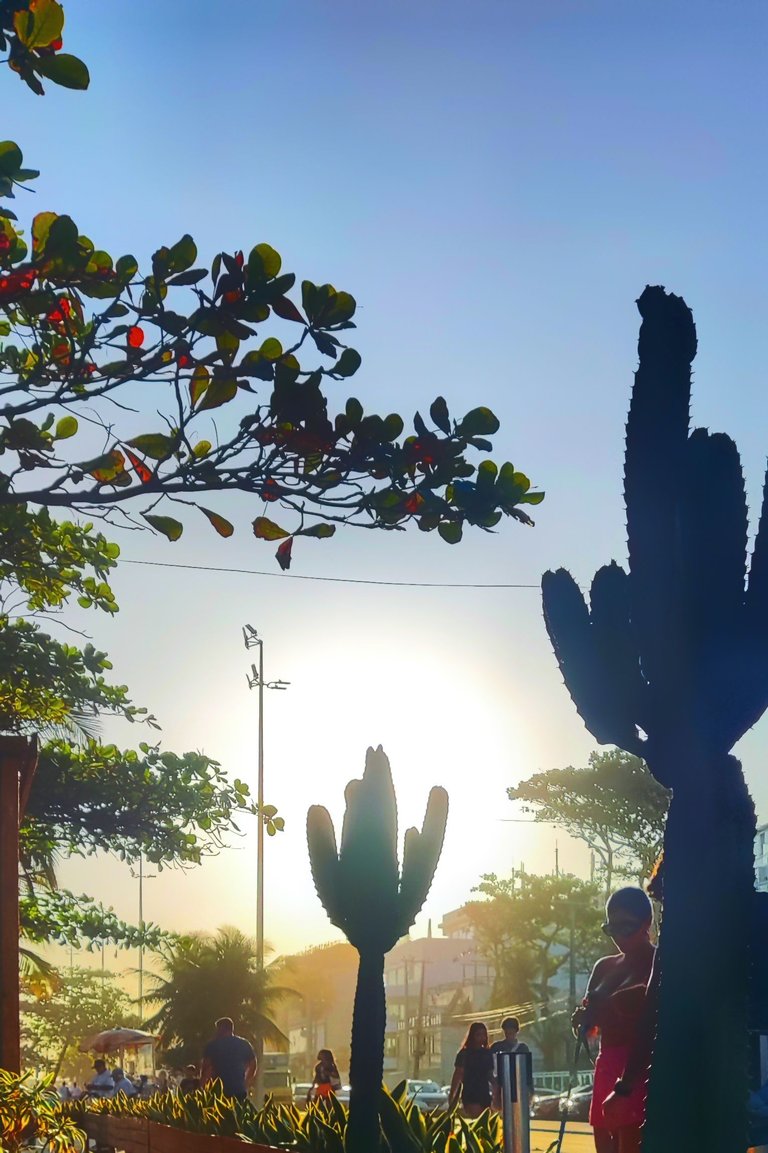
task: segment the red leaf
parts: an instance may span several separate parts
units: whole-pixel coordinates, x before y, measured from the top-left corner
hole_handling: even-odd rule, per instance
[[[294,538],[291,537],[281,543],[276,552],[276,558],[282,570],[285,571],[290,568],[292,547]]]
[[[139,326],[134,326],[128,329],[126,340],[128,344],[131,348],[140,348],[144,342],[145,336],[144,332]]]
[[[271,306],[275,314],[283,319],[294,321],[303,324],[307,324],[304,318],[301,314],[295,304],[286,297],[279,297],[273,302]]]
[[[153,474],[146,464],[127,447],[123,444],[123,449],[141,482],[145,484],[150,482]]]
[[[278,501],[280,494],[280,487],[274,479],[270,478],[264,482],[262,489],[262,496],[265,501],[270,502]],[[267,443],[266,440],[260,443]]]

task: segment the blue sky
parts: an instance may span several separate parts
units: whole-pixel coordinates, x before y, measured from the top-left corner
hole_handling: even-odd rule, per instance
[[[39,100],[4,78],[3,134],[21,143],[27,163],[43,169],[33,207],[69,212],[98,244],[142,257],[190,230],[204,258],[266,240],[281,252],[287,270],[352,292],[360,303],[355,341],[364,363],[350,390],[374,410],[411,413],[442,393],[456,413],[485,402],[502,420],[494,457],[512,460],[548,492],[533,531],[510,524],[451,549],[433,536],[345,531],[295,551],[294,573],[368,579],[537,583],[544,568],[565,564],[585,583],[599,564],[625,557],[621,481],[623,427],[636,358],[637,296],[649,281],[685,295],[700,331],[693,404],[694,422],[733,434],[743,453],[752,508],[757,508],[767,447],[765,226],[768,9],[760,3],[444,2],[174,2],[69,0],[64,46],[88,60],[93,80],[88,95],[56,91]],[[514,815],[503,788],[539,768],[582,762],[594,745],[567,698],[544,634],[537,590],[407,590],[125,567],[114,581],[123,610],[115,621],[88,620],[95,640],[111,652],[119,676],[161,717],[169,746],[202,748],[247,780],[255,766],[255,701],[247,695],[240,625],[250,620],[267,638],[267,674],[292,680],[291,691],[267,703],[267,792],[288,818],[288,831],[268,850],[267,931],[281,950],[330,935],[308,880],[302,825],[306,804],[325,799],[338,815],[345,781],[361,770],[365,745],[380,742],[390,751],[406,820],[419,819],[430,784],[444,782],[454,798],[449,840],[427,912],[434,917],[464,900],[482,871],[552,867],[554,836],[499,820]],[[147,913],[178,928],[252,925],[253,841],[252,836],[196,874],[166,876],[148,886]],[[271,549],[249,537],[249,521],[262,510],[244,498],[215,505],[238,523],[230,542],[191,525],[178,545],[136,534],[119,538],[126,557],[276,570]],[[130,916],[136,891],[122,866],[94,862],[67,866],[64,875]],[[764,723],[742,745],[761,818],[768,819]],[[560,840],[565,867],[584,869],[583,853]]]

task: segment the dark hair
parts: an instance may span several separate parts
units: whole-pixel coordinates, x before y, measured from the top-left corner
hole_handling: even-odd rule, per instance
[[[477,1021],[470,1024],[468,1030],[461,1047],[463,1049],[468,1049],[477,1047],[484,1048],[488,1048],[488,1032],[487,1027],[484,1022]],[[481,1029],[485,1034],[485,1044],[477,1046],[473,1043],[475,1036],[479,1034]]]
[[[333,1052],[329,1048],[318,1049],[318,1061],[314,1069],[315,1078],[319,1076],[324,1065],[326,1069],[330,1072],[331,1076],[340,1077]]]
[[[520,1031],[520,1023],[517,1017],[511,1016],[504,1019],[501,1023],[501,1029],[504,1031],[512,1030],[516,1031]]]
[[[626,886],[615,891],[610,895],[606,903],[606,917],[610,919],[611,914],[619,910],[627,914],[640,923],[651,923],[653,916],[653,908],[649,897],[643,889],[633,886]]]
[[[234,1022],[232,1018],[228,1017],[223,1017],[215,1020],[215,1027],[220,1030],[225,1030],[229,1032],[234,1032]]]

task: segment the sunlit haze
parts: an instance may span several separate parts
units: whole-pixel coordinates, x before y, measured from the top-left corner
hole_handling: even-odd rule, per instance
[[[353,3],[349,0],[231,0],[226,4],[69,0],[66,43],[92,66],[89,95],[52,89],[41,101],[5,80],[4,129],[43,176],[19,207],[69,212],[99,247],[140,257],[190,231],[205,263],[216,253],[268,241],[283,255],[284,269],[352,292],[359,305],[354,343],[364,360],[355,380],[330,386],[331,407],[355,393],[374,411],[412,414],[442,393],[454,415],[486,403],[502,421],[492,457],[511,460],[547,493],[533,529],[506,522],[493,534],[472,530],[453,548],[433,534],[339,530],[334,540],[297,542],[291,574],[363,581],[517,584],[519,588],[423,588],[301,580],[279,574],[272,545],[254,541],[249,523],[264,507],[247,497],[212,496],[210,504],[236,522],[236,535],[224,541],[190,517],[177,545],[141,532],[112,531],[125,559],[258,570],[265,576],[121,564],[113,581],[121,609],[115,620],[73,609],[67,617],[110,653],[117,677],[161,720],[164,747],[202,750],[255,787],[257,710],[240,629],[250,622],[264,639],[265,676],[291,682],[265,699],[266,797],[286,819],[286,831],[267,842],[265,934],[279,953],[338,937],[313,893],[303,832],[307,805],[324,802],[340,825],[345,782],[362,771],[366,746],[381,743],[391,759],[403,829],[421,821],[430,786],[445,784],[452,802],[445,851],[417,933],[468,898],[483,872],[554,868],[555,830],[523,823],[505,788],[539,769],[583,763],[595,745],[570,703],[543,629],[538,584],[543,570],[565,564],[584,585],[600,564],[626,558],[621,485],[624,423],[636,358],[637,296],[649,282],[686,296],[698,325],[693,420],[736,437],[744,463],[755,518],[768,442],[765,234],[767,9],[763,3],[695,5],[666,0],[635,5],[596,0]],[[145,884],[145,917],[170,929],[255,928],[256,825],[250,818],[229,848],[196,870],[165,872]],[[102,857],[63,863],[60,880],[136,921],[138,892],[127,865]],[[768,816],[764,721],[740,747],[762,821]],[[583,847],[557,834],[560,868],[586,875],[590,864]],[[126,744],[145,737],[125,724],[104,724],[104,734]]]

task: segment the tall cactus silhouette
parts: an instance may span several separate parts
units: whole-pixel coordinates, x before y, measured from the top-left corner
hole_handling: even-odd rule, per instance
[[[346,808],[339,852],[331,818],[325,807],[315,805],[308,810],[307,831],[310,860],[315,887],[332,923],[340,928],[360,955],[352,1031],[350,1073],[351,1093],[346,1145],[347,1153],[377,1153],[380,1141],[379,1104],[383,1078],[383,1053],[386,1019],[384,980],[384,956],[408,930],[426,899],[442,849],[448,810],[448,796],[443,788],[435,787],[430,792],[422,831],[410,827],[405,834],[402,874],[398,865],[396,800],[388,758],[380,747],[367,750],[363,779],[350,781],[345,791]]]
[[[589,609],[573,578],[563,569],[545,574],[542,584],[545,621],[566,685],[587,727],[601,743],[613,743],[644,758],[655,777],[673,793],[664,839],[664,914],[657,959],[658,1007],[643,1153],[743,1153],[748,1143],[746,1109],[748,1048],[747,989],[750,976],[750,921],[754,884],[753,862],[754,810],[739,763],[729,751],[768,707],[768,499],[766,487],[756,541],[747,573],[747,507],[738,452],[729,437],[689,427],[691,368],[697,345],[693,316],[682,298],[648,286],[637,303],[641,316],[639,359],[627,425],[625,475],[629,573],[613,563],[598,570],[591,585]]]

